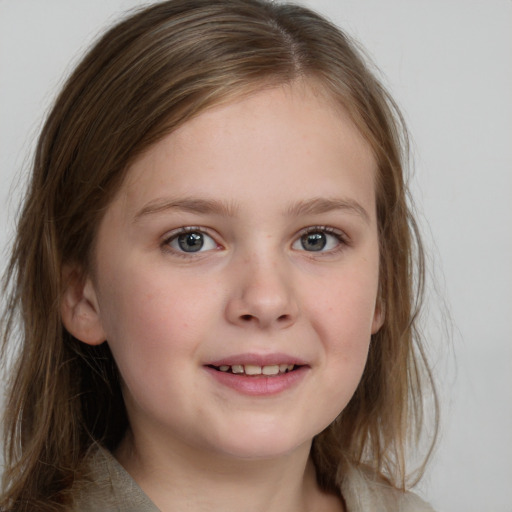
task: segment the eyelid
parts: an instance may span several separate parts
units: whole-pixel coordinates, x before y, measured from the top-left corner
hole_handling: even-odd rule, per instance
[[[303,249],[300,250],[309,253],[307,254],[313,255],[332,254],[344,249],[345,247],[350,245],[350,240],[347,234],[342,230],[331,226],[321,225],[313,225],[305,228],[299,231],[294,240],[292,247],[304,236],[312,233],[316,233],[320,232],[335,237],[339,243],[337,247],[333,249],[325,251],[307,251]]]
[[[344,231],[338,228],[334,228],[334,227],[326,225],[312,225],[314,226],[309,226],[299,231],[298,236],[302,236],[306,234],[317,232],[323,232],[346,239],[348,238]]]
[[[170,246],[170,243],[182,234],[193,233],[200,233],[212,239],[216,245],[216,249],[220,249],[224,246],[218,242],[218,235],[209,228],[202,226],[182,226],[166,233],[162,238],[161,244],[162,250],[181,257],[197,257],[214,249],[201,250],[196,252],[188,252],[178,250]],[[338,243],[336,248],[319,251],[307,251],[304,249],[299,249],[312,255],[325,255],[337,253],[350,245],[350,239],[346,233],[342,230],[331,226],[321,225],[313,225],[301,229],[296,235],[292,244],[292,249],[296,243],[300,242],[301,237],[313,233],[324,233],[337,239]]]
[[[173,241],[181,235],[189,233],[200,233],[212,239],[215,244],[217,250],[223,246],[217,241],[218,237],[212,233],[212,230],[203,226],[183,226],[168,232],[162,237],[161,246],[163,251],[169,252],[180,257],[197,257],[207,252],[214,250],[215,249],[202,250],[195,252],[189,252],[177,250],[170,245],[172,241]]]

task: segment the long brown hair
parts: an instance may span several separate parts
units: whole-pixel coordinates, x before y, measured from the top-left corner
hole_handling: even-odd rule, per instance
[[[406,133],[399,111],[345,34],[322,17],[302,7],[259,0],[171,0],[139,11],[112,28],[96,43],[69,78],[51,110],[39,140],[34,161],[32,178],[18,224],[17,235],[5,280],[8,302],[4,320],[4,358],[19,326],[19,347],[12,371],[6,408],[4,489],[1,507],[17,510],[64,510],[84,455],[94,441],[114,449],[128,426],[116,368],[107,343],[95,348],[78,341],[63,328],[60,313],[63,267],[72,265],[88,272],[98,224],[134,158],[174,129],[206,109],[241,94],[303,78],[311,78],[348,111],[373,150],[378,165],[377,202],[380,249],[380,298],[385,314],[385,323],[372,340],[365,372],[353,398],[334,423],[314,439],[312,453],[320,483],[327,489],[335,490],[337,472],[346,463],[369,465],[399,488],[406,485],[406,442],[419,436],[423,422],[423,395],[434,388],[415,323],[423,289],[423,254],[416,227],[410,211],[404,179],[404,162],[408,151]]]

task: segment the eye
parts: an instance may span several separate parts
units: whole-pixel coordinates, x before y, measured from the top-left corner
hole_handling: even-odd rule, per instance
[[[311,252],[323,252],[334,251],[344,244],[344,238],[342,234],[331,228],[323,227],[315,227],[313,228],[309,228],[296,240],[292,246],[293,249]]]
[[[181,231],[167,239],[166,244],[176,251],[184,253],[193,253],[206,251],[215,249],[219,246],[212,237],[205,233],[195,228],[191,229],[189,228],[183,228]]]

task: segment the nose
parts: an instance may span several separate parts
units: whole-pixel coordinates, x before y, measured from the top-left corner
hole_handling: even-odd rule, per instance
[[[227,321],[238,326],[248,327],[252,326],[264,329],[283,329],[289,327],[295,323],[298,317],[299,309],[293,285],[292,271],[286,269],[284,265],[279,266],[276,262],[262,261],[252,257],[241,262],[232,275],[233,279],[232,293],[227,303],[226,310]]]

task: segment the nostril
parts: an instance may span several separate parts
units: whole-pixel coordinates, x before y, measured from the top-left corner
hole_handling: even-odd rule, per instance
[[[252,315],[248,314],[243,314],[245,315],[241,315],[241,317],[240,317],[243,321],[247,322],[252,320]]]
[[[290,316],[286,314],[282,314],[284,315],[279,316],[277,320],[282,322],[283,321],[288,321],[290,318]]]

